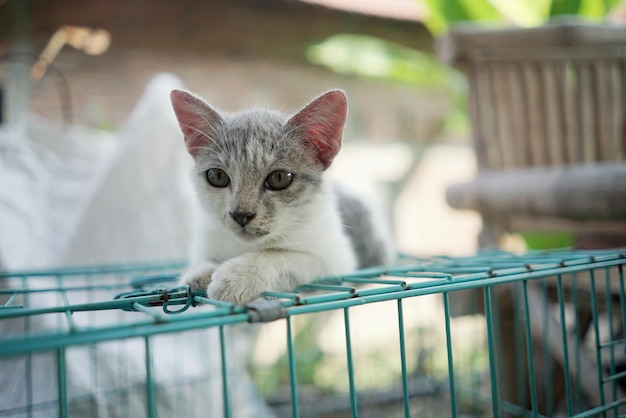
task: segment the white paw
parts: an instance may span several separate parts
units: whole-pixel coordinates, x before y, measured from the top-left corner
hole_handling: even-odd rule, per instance
[[[230,302],[238,305],[242,305],[250,302],[260,297],[264,289],[257,269],[252,269],[239,263],[234,263],[226,263],[214,272],[212,280],[207,289],[207,294],[210,298]]]
[[[216,268],[215,264],[209,263],[193,267],[188,270],[181,276],[180,281],[181,285],[187,285],[193,290],[206,290],[210,283],[211,283],[213,274]]]

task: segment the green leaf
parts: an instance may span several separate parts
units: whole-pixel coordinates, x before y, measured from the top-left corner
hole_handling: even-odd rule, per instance
[[[493,0],[455,0],[460,3],[465,13],[470,18],[465,20],[480,21],[487,22],[502,21],[502,16],[498,9],[494,5]]]
[[[540,25],[544,23],[548,20],[551,4],[555,1],[560,0],[526,0],[522,1],[502,0],[492,0],[492,4],[501,14],[505,20],[515,25],[523,27],[531,27]]]
[[[573,15],[578,13],[580,9],[581,4],[581,0],[552,0],[552,4],[550,10],[550,16],[565,15]],[[597,3],[601,2],[596,1]]]
[[[441,35],[447,31],[451,23],[467,21],[494,21],[501,20],[501,16],[488,0],[424,0],[429,10],[428,18],[424,20],[424,23],[434,36]]]
[[[461,76],[454,71],[443,65],[431,56],[414,49],[378,38],[365,35],[351,34],[339,34],[330,37],[321,42],[309,47],[306,52],[306,57],[311,63],[324,66],[337,73],[362,77],[374,78],[417,86],[424,86],[450,89],[459,86],[450,80]]]
[[[595,18],[604,18],[611,10],[614,7],[620,3],[620,0],[580,0],[580,6],[577,14],[588,17]]]
[[[569,248],[574,246],[575,242],[575,237],[573,233],[568,231],[525,231],[520,234],[523,238],[529,250],[540,250],[562,248]]]
[[[549,18],[562,15],[575,15],[593,18],[604,18],[616,6],[623,0],[424,0],[429,10],[429,14],[424,23],[434,36],[438,36],[446,32],[452,24],[460,22],[480,22],[493,21],[504,22],[523,27],[530,27],[544,24]]]

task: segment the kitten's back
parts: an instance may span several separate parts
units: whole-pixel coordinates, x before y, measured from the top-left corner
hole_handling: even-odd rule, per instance
[[[387,264],[393,261],[394,255],[392,241],[382,220],[375,216],[375,212],[360,197],[338,184],[333,184],[345,233],[349,237],[358,261],[358,267],[362,268]]]

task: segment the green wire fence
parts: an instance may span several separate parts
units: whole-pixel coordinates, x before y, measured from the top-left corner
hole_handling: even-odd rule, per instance
[[[0,273],[0,416],[173,416],[237,416],[381,416],[626,417],[626,302],[624,276],[625,250],[588,251],[561,251],[515,254],[494,251],[471,257],[400,258],[397,264],[364,270],[348,276],[324,278],[290,292],[266,292],[262,299],[242,307],[207,298],[206,293],[177,285],[176,278],[185,264],[170,262]],[[264,331],[271,329],[281,334],[274,345],[279,355],[264,367],[242,364],[239,347],[263,343]],[[357,332],[389,347],[377,359],[360,355],[363,343]],[[331,354],[315,346],[329,340],[340,341],[341,367],[325,364]],[[341,383],[316,392],[314,376],[324,367],[335,373],[330,381]],[[321,337],[333,317],[342,324],[339,332]],[[414,325],[421,315],[434,319]],[[389,307],[382,317],[376,307]]]

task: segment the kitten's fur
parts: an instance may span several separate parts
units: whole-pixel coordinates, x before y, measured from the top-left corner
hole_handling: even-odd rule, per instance
[[[347,112],[347,98],[341,90],[334,90],[321,95],[290,118],[273,110],[257,108],[234,114],[218,112],[201,99],[189,93],[176,90],[171,93],[172,104],[182,130],[187,148],[195,162],[193,180],[203,211],[195,231],[190,268],[180,280],[194,288],[206,288],[209,297],[241,304],[255,300],[265,290],[288,291],[317,277],[350,273],[357,268],[388,263],[392,256],[387,236],[373,219],[370,211],[363,202],[327,180],[326,170],[339,150]],[[287,187],[278,191],[273,185],[282,187],[287,182]]]

